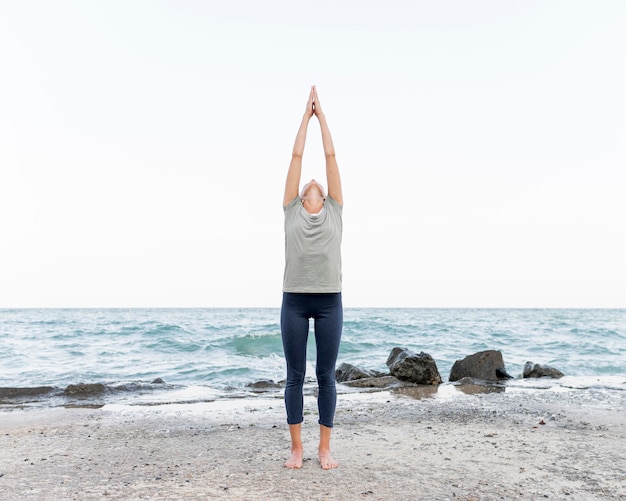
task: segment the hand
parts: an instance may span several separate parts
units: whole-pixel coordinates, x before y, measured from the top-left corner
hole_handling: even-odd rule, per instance
[[[318,117],[323,114],[322,108],[317,93],[316,86],[312,86],[313,106],[313,113],[314,113],[316,117]]]
[[[315,88],[316,87],[312,86],[310,92],[306,107],[305,113],[305,117],[310,118],[312,117],[315,112],[315,107],[314,103],[315,99]]]

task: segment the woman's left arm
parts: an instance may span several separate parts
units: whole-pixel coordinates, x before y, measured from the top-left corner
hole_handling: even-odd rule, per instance
[[[313,86],[313,100],[314,98],[313,109],[314,113],[320,124],[323,145],[326,163],[326,172],[328,191],[328,195],[334,199],[339,205],[343,205],[343,201],[341,181],[338,165],[336,159],[335,150],[331,134],[317,94],[316,88]]]

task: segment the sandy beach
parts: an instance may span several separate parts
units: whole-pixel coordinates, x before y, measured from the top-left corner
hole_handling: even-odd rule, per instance
[[[614,399],[581,403],[569,392],[524,391],[500,392],[472,386],[441,385],[439,389],[423,388],[340,396],[333,439],[334,455],[340,462],[339,469],[322,472],[316,458],[317,434],[315,399],[307,396],[304,432],[306,452],[302,470],[288,470],[282,466],[290,451],[281,398],[266,398],[151,407],[109,405],[99,409],[65,408],[8,411],[0,414],[0,499],[205,499],[278,500],[565,499],[569,500],[626,499],[626,422],[623,391]]]

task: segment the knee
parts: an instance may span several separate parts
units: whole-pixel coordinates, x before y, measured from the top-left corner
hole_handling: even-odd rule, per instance
[[[300,371],[293,370],[289,370],[287,374],[287,379],[286,384],[288,387],[301,386],[304,384],[305,377],[305,373]]]
[[[334,388],[336,379],[334,367],[332,370],[328,370],[323,372],[319,372],[315,375],[317,375],[318,386],[328,388]]]

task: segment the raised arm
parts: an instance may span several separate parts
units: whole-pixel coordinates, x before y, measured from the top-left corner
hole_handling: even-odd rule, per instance
[[[343,205],[343,200],[341,182],[338,166],[336,159],[334,146],[329,128],[319,100],[315,86],[312,88],[313,98],[313,111],[319,121],[321,132],[326,164],[326,171],[328,195],[336,201],[339,205]]]
[[[286,181],[283,204],[284,208],[299,195],[299,187],[301,175],[302,161],[306,139],[308,126],[310,120],[313,115],[314,87],[312,87],[310,93],[307,103],[306,109],[296,136]]]

